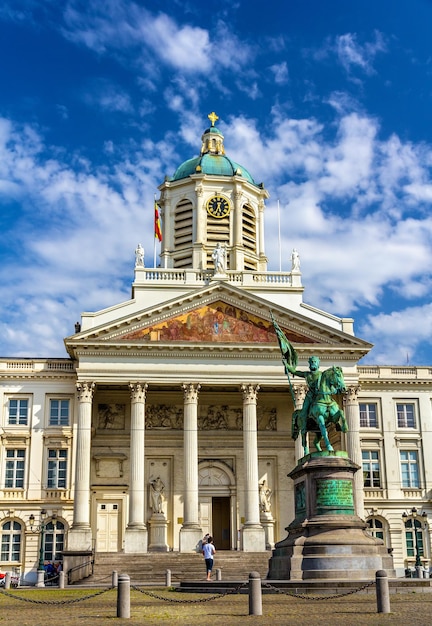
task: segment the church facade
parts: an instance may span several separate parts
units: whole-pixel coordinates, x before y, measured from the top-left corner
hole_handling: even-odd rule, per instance
[[[83,313],[75,333],[64,340],[69,359],[0,358],[1,443],[0,454],[0,493],[1,571],[13,570],[31,583],[41,562],[61,560],[63,554],[194,551],[205,533],[213,534],[217,549],[262,552],[287,535],[285,529],[294,517],[293,483],[287,476],[303,453],[300,441],[291,439],[292,410],[301,407],[307,390],[302,378],[287,379],[271,318],[271,313],[299,354],[299,369],[307,370],[310,356],[319,356],[321,370],[336,364],[343,369],[347,392],[336,399],[345,410],[349,432],[329,431],[335,449],[344,449],[360,469],[355,476],[354,497],[358,514],[366,519],[372,534],[383,539],[392,554],[398,573],[417,564],[429,566],[431,552],[428,516],[431,512],[432,469],[425,452],[432,444],[432,367],[390,367],[357,365],[373,346],[354,335],[352,318],[340,318],[304,303],[299,255],[293,250],[291,272],[268,271],[264,245],[264,217],[267,192],[263,184],[257,184],[248,171],[225,155],[224,138],[210,115],[211,126],[204,131],[200,155],[185,162],[159,188],[163,235],[159,268],[145,268],[141,246],[137,250],[130,300],[97,312]]]

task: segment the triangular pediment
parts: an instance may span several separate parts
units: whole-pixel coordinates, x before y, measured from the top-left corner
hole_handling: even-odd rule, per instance
[[[156,341],[167,342],[182,342],[186,341],[198,343],[202,342],[209,343],[262,343],[275,344],[275,335],[272,323],[267,319],[220,299],[215,301],[184,312],[159,322],[140,328],[117,337],[117,341],[123,342],[136,341],[152,342]],[[310,339],[284,328],[289,341],[299,343],[310,342]]]
[[[322,322],[316,314],[315,319],[281,306],[243,289],[220,282],[145,308],[138,308],[128,315],[120,316],[121,306],[116,320],[110,310],[111,321],[78,333],[64,340],[70,351],[81,346],[117,347],[121,349],[135,347],[142,349],[160,346],[166,348],[182,346],[186,349],[193,349],[202,346],[221,347],[226,345],[231,349],[253,348],[274,350],[278,345],[271,318],[271,310],[289,340],[300,349],[340,350],[360,354],[357,358],[367,353],[372,345],[325,323],[329,316],[322,313]]]

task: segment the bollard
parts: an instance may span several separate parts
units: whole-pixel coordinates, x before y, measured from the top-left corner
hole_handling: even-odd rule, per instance
[[[166,571],[166,581],[165,583],[167,587],[171,587],[171,571],[172,570],[168,569]]]
[[[251,572],[249,575],[249,615],[262,615],[262,597],[261,580],[259,572]]]
[[[422,579],[422,568],[421,566],[417,566],[415,567],[416,573],[416,578],[420,579],[421,577]]]
[[[216,581],[221,581],[222,579],[222,570],[220,568],[216,568],[215,571],[216,577]]]
[[[115,588],[118,586],[118,573],[117,571],[113,571],[112,574],[112,587]]]
[[[60,571],[58,575],[58,580],[60,590],[65,588],[65,575],[64,571]]]
[[[126,574],[120,574],[118,577],[117,607],[117,617],[126,619],[130,618],[130,577]]]
[[[6,572],[5,577],[5,589],[10,589],[11,585],[11,572],[9,571],[10,572]]]
[[[387,572],[383,570],[376,571],[376,585],[377,607],[377,613],[391,613],[390,604],[389,585]]]

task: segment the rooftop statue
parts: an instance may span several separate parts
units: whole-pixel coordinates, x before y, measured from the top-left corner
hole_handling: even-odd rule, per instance
[[[139,243],[135,251],[135,267],[144,267],[144,249],[140,243]]]
[[[212,255],[212,259],[214,264],[215,274],[224,274],[226,265],[226,251],[224,247],[218,242],[215,249],[214,248]]]
[[[335,424],[336,429],[343,432],[347,432],[348,428],[344,413],[332,396],[346,391],[342,368],[334,366],[322,372],[319,370],[320,362],[318,356],[310,356],[309,361],[309,371],[297,370],[298,357],[295,349],[288,340],[271,313],[274,327],[277,335],[283,362],[288,379],[294,404],[295,400],[290,378],[291,375],[305,378],[308,388],[302,408],[294,410],[292,418],[292,436],[294,440],[301,434],[304,454],[309,455],[308,432],[313,432],[315,436],[314,444],[317,451],[322,451],[320,440],[324,440],[325,446],[328,451],[334,450],[329,440],[327,428],[330,424]]]

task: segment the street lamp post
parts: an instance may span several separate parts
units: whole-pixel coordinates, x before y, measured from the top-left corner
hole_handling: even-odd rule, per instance
[[[47,512],[44,508],[40,512],[40,525],[34,525],[35,517],[32,513],[29,517],[30,527],[31,532],[40,534],[40,538],[39,557],[37,571],[37,580],[36,587],[45,587],[45,578],[44,555],[44,538],[46,527],[46,520]]]
[[[415,565],[418,579],[420,576],[420,569],[422,566],[420,551],[418,532],[422,533],[423,527],[426,527],[427,521],[427,514],[424,510],[421,516],[420,528],[417,527],[416,523],[418,516],[418,511],[416,507],[413,507],[409,513],[412,519],[412,525],[414,533],[415,545]],[[409,516],[405,511],[402,516],[405,526]]]

